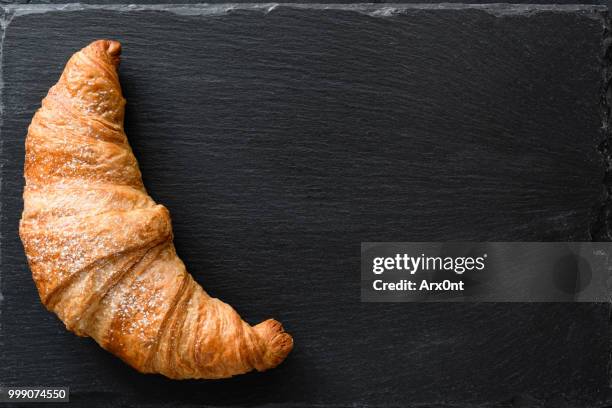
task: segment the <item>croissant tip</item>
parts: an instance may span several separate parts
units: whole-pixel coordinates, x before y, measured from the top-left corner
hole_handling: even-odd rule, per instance
[[[293,347],[293,339],[291,335],[285,331],[281,323],[273,319],[269,319],[255,326],[260,336],[265,342],[267,346],[266,355],[267,368],[273,368],[280,364],[287,356],[291,351]]]
[[[121,53],[121,43],[117,41],[113,40],[104,40],[105,42],[107,52],[110,56],[115,57],[119,56]]]
[[[121,52],[121,43],[118,41],[106,39],[102,39],[94,41],[88,45],[85,49],[89,49],[98,55],[103,54],[107,54],[114,63],[118,63]]]
[[[119,56],[121,52],[121,43],[117,41],[108,39],[102,39],[91,42],[88,47],[98,48],[103,50],[111,56]]]

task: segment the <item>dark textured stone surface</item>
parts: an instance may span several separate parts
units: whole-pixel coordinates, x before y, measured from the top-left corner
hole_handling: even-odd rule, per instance
[[[203,3],[203,0],[181,0],[177,1],[165,0],[133,0],[129,1],[123,0],[88,0],[72,1],[50,0],[0,0],[0,4],[62,4],[71,3],[94,4],[142,4],[146,5],[153,4],[194,4]],[[510,0],[503,3],[520,4],[585,4],[608,5],[607,0],[557,0],[553,2],[544,0]],[[365,3],[361,1],[347,0],[322,0],[310,1],[288,0],[281,3],[322,4],[338,4]],[[428,3],[435,4],[441,2],[432,0],[374,0],[368,3],[382,4],[383,3],[391,3],[400,4],[405,3],[428,4]],[[483,0],[448,0],[443,3],[458,3],[481,4],[492,3],[491,1]],[[216,4],[229,3],[224,0],[212,0],[204,2],[210,4]],[[237,0],[230,3],[254,3],[250,0]]]
[[[159,12],[79,11],[17,16],[10,22],[4,43],[2,224],[2,315],[0,380],[4,384],[69,385],[75,406],[93,401],[109,406],[163,403],[177,405],[407,406],[419,404],[511,404],[596,405],[606,398],[609,306],[601,304],[365,304],[359,303],[359,253],[361,241],[512,240],[556,241],[587,240],[603,201],[600,114],[602,22],[585,11],[497,16],[477,10],[409,10],[403,15],[381,18],[350,11],[297,10],[281,7],[267,13],[240,10],[221,16],[183,16]],[[173,212],[177,248],[194,277],[212,294],[234,305],[250,323],[275,315],[295,337],[296,349],[278,370],[218,382],[176,381],[138,374],[88,340],[71,335],[40,304],[17,235],[22,185],[23,141],[30,118],[72,52],[98,37],[114,37],[125,44],[121,78],[128,101],[127,131],[151,195]]]

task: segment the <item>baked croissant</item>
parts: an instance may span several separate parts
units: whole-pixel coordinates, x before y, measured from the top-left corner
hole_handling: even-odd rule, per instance
[[[137,162],[128,143],[123,127],[125,101],[122,95],[117,71],[121,46],[117,41],[99,40],[73,55],[67,64],[57,84],[52,87],[33,118],[26,139],[24,206],[19,232],[42,303],[62,320],[68,329],[81,336],[90,336],[101,346],[143,373],[159,373],[174,379],[212,379],[229,377],[254,370],[263,371],[274,367],[283,361],[294,345],[292,337],[284,331],[280,323],[271,319],[252,327],[243,320],[232,307],[208,295],[190,276],[175,251],[169,211],[163,206],[155,203],[145,190]]]

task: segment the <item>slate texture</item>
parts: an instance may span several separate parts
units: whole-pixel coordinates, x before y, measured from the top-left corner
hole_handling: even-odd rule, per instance
[[[50,0],[0,0],[0,4],[10,5],[11,4],[67,4],[71,3],[92,4],[104,4],[108,5],[121,4],[140,4],[144,5],[157,4],[198,4],[203,2],[200,0],[107,0],[88,0],[72,1]],[[553,2],[544,0],[510,0],[502,2],[509,4],[577,4],[600,5],[608,5],[608,0],[557,0]],[[293,0],[287,0],[280,3],[287,4],[353,4],[366,3],[365,1],[345,0],[317,0],[313,1]],[[372,0],[367,3],[380,4],[439,4],[439,1],[431,0]],[[448,0],[443,3],[453,3],[460,4],[464,3],[475,4],[479,4],[494,3],[489,0]],[[209,4],[222,4],[228,2],[223,0],[212,0],[205,2]],[[250,0],[237,0],[230,2],[238,4],[251,3],[257,3]]]
[[[603,10],[576,7],[562,11],[409,9],[396,14],[380,9],[352,10],[278,7],[266,12],[239,9],[223,13],[176,13],[138,9],[61,11],[13,15],[3,38],[2,203],[0,377],[2,385],[70,385],[72,405],[135,406],[404,406],[599,406],[608,398],[609,304],[362,304],[359,300],[359,258],[361,241],[579,241],[609,234],[600,216],[606,203],[602,122],[607,108],[602,104],[604,31]],[[232,304],[250,323],[276,316],[295,337],[296,348],[287,361],[276,370],[218,382],[176,381],[138,374],[88,340],[75,337],[40,305],[17,235],[22,189],[23,141],[31,116],[73,52],[100,36],[118,39],[125,45],[120,74],[128,104],[126,129],[151,195],[172,212],[177,248],[192,274],[212,294]]]

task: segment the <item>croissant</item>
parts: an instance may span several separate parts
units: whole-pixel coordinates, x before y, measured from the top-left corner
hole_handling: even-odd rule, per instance
[[[122,94],[117,71],[121,49],[120,42],[99,39],[73,55],[68,62],[58,82],[49,91],[31,122],[26,139],[24,205],[19,232],[42,303],[59,317],[68,329],[81,336],[90,336],[101,346],[142,373],[159,373],[174,379],[211,379],[224,378],[254,370],[263,371],[279,365],[293,348],[293,340],[278,321],[270,319],[252,327],[242,319],[232,307],[208,295],[187,272],[175,250],[169,211],[163,206],[155,203],[145,190],[137,161],[132,152],[123,128],[125,101]]]

